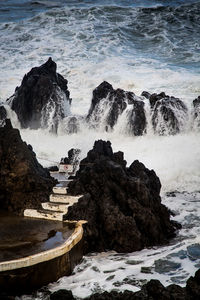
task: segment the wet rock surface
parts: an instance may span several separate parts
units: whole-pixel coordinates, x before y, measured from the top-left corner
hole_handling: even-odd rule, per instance
[[[73,296],[72,292],[71,291],[62,289],[63,290],[59,290],[55,292],[50,295],[50,300],[71,300],[76,299]]]
[[[186,287],[181,287],[177,285],[173,284],[165,287],[157,280],[151,280],[141,288],[141,290],[135,293],[130,291],[119,292],[115,291],[94,294],[89,297],[84,299],[91,300],[149,300],[200,300],[200,269],[196,272],[194,277],[190,277],[187,282]],[[70,291],[60,290],[50,295],[50,300],[62,300],[67,299],[71,300],[75,299]]]
[[[150,106],[152,110],[152,123],[154,131],[160,135],[171,134],[173,135],[178,133],[183,129],[186,122],[187,116],[187,108],[183,102],[178,98],[168,96],[163,92],[159,94],[152,94],[149,98]]]
[[[87,120],[93,127],[97,127],[102,126],[104,130],[110,130],[115,126],[123,112],[127,115],[125,116],[127,123],[127,130],[132,134],[137,136],[141,135],[145,132],[146,126],[146,118],[144,108],[144,102],[138,99],[133,92],[128,92],[121,89],[113,89],[112,85],[105,81],[104,81],[93,91],[93,95],[90,109],[87,116]]]
[[[55,165],[53,166],[48,167],[48,171],[51,172],[58,172],[59,170],[58,166]]]
[[[88,224],[85,228],[85,251],[103,251],[109,249],[115,250],[119,252],[130,252],[140,250],[145,247],[162,244],[167,242],[169,238],[173,237],[175,233],[175,224],[170,221],[170,214],[167,208],[161,204],[160,191],[161,186],[160,181],[153,170],[148,170],[143,164],[136,160],[127,168],[122,152],[113,153],[111,143],[100,140],[95,142],[93,149],[89,151],[86,158],[81,161],[80,168],[75,177],[74,181],[69,184],[68,192],[73,195],[84,195],[79,202],[69,209],[66,219],[76,220],[81,219],[87,220]]]
[[[194,111],[193,115],[194,119],[194,122],[195,126],[199,128],[200,126],[200,96],[198,96],[193,102]]]
[[[0,102],[0,127],[3,126],[4,126],[6,117],[7,117],[7,113],[5,108],[3,105],[2,106]]]
[[[68,156],[63,158],[61,158],[60,164],[77,164],[79,160],[79,155],[81,151],[80,149],[75,148],[71,148],[68,152]]]
[[[66,111],[71,102],[70,95],[67,85],[68,81],[62,77],[63,76],[56,72],[57,66],[56,64],[50,57],[47,62],[39,67],[35,67],[30,70],[24,77],[22,81],[21,86],[16,88],[14,95],[7,100],[11,107],[16,113],[20,122],[22,128],[29,128],[33,129],[44,128],[48,128],[52,131],[56,132],[58,126],[59,120],[63,119],[66,115]]]
[[[40,203],[48,201],[51,192],[53,187],[56,183],[54,179],[50,177],[48,170],[44,169],[38,162],[31,146],[22,141],[19,130],[13,129],[10,120],[6,119],[6,126],[0,128],[0,209],[4,209],[21,215],[26,208],[35,208],[40,207]]]

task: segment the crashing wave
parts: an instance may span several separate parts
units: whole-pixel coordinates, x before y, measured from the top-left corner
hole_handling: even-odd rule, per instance
[[[50,57],[47,62],[39,67],[32,68],[29,73],[25,75],[22,81],[21,86],[16,88],[14,95],[10,97],[7,101],[11,108],[16,112],[22,128],[38,129],[39,128],[47,128],[53,132],[57,132],[58,124],[63,118],[70,114],[70,107],[71,101],[67,85],[68,81],[61,76],[60,74],[56,72],[57,65]]]

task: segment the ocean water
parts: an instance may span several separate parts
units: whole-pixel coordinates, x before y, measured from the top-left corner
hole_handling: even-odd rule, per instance
[[[138,95],[144,90],[151,92],[161,92],[182,98],[191,113],[192,109],[192,102],[200,93],[200,1],[111,0],[89,0],[81,1],[51,0],[47,1],[15,0],[0,1],[0,101],[4,102],[20,84],[24,74],[32,68],[44,63],[50,55],[57,64],[57,71],[68,79],[68,85],[72,99],[71,114],[81,117],[87,113],[91,102],[92,90],[105,79],[115,87],[131,91]],[[199,238],[200,194],[200,133],[192,127],[190,117],[182,133],[174,136],[159,136],[154,134],[149,121],[146,135],[139,137],[130,136],[125,130],[125,124],[122,116],[113,132],[106,133],[101,131],[90,130],[82,124],[81,130],[76,134],[68,135],[61,127],[57,136],[43,130],[21,130],[22,138],[32,145],[40,162],[45,166],[59,162],[60,158],[67,155],[67,151],[72,147],[80,148],[82,159],[97,139],[111,140],[114,151],[123,151],[128,164],[137,158],[149,168],[155,170],[162,183],[162,202],[175,212],[174,218],[184,226],[177,236],[169,245],[127,254],[119,254],[111,252],[87,255],[71,276],[63,278],[48,287],[53,291],[60,288],[69,288],[78,297],[82,298],[94,292],[114,289],[121,290],[136,290],[148,279],[157,278],[164,284],[177,283],[183,285],[189,276],[194,274],[195,270],[200,267],[200,242]],[[22,299],[44,299],[45,295],[38,293],[37,296],[23,296]],[[19,128],[16,116],[8,109],[13,124]]]

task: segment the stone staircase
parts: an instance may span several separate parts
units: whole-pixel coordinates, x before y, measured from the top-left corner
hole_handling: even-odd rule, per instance
[[[65,186],[55,186],[53,189],[53,193],[50,195],[49,202],[47,202],[41,203],[42,207],[41,209],[26,209],[24,212],[24,216],[27,217],[38,218],[52,220],[63,221],[63,216],[68,212],[68,208],[79,201],[78,200],[82,197],[82,195],[76,196],[68,195],[67,192],[68,187],[67,186],[70,181],[70,180],[65,181]]]

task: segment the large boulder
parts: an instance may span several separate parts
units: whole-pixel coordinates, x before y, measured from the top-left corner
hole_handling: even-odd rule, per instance
[[[25,208],[35,208],[40,207],[41,202],[45,202],[48,201],[52,188],[55,184],[55,180],[51,178],[48,171],[39,164],[33,151],[31,146],[22,141],[20,134],[18,129],[13,129],[10,120],[6,120],[6,125],[0,128],[0,209],[7,210],[18,214],[22,214]]]
[[[194,110],[193,114],[194,120],[194,124],[196,128],[200,128],[200,96],[198,96],[193,102],[193,106]]]
[[[175,224],[170,219],[170,214],[167,208],[161,204],[160,191],[161,186],[160,181],[153,170],[148,170],[143,164],[136,160],[128,168],[121,152],[114,153],[110,143],[100,140],[95,142],[93,149],[89,151],[86,158],[81,161],[79,170],[76,175],[74,180],[69,184],[68,192],[73,195],[84,195],[77,204],[70,208],[66,216],[66,219],[76,220],[83,219],[88,221],[85,231],[85,251],[103,251],[109,249],[115,250],[119,252],[130,252],[143,249],[142,248],[165,243],[175,234]]]
[[[5,120],[7,117],[7,113],[5,108],[0,102],[0,127],[1,127],[5,124]]]
[[[188,116],[187,113],[188,111],[186,106],[180,98],[170,97],[163,92],[159,94],[153,94],[149,97],[150,105],[152,112],[152,122],[153,128],[155,132],[161,135],[165,135],[168,134],[173,135],[178,133],[182,130],[184,129],[186,121]]]
[[[11,107],[16,112],[22,128],[29,128],[33,129],[44,128],[48,128],[56,133],[59,121],[69,114],[69,108],[71,103],[70,94],[67,85],[68,81],[61,76],[60,74],[56,72],[57,66],[56,64],[50,57],[47,62],[39,67],[34,67],[24,77],[22,81],[21,86],[16,88],[14,95],[7,100]]]
[[[87,120],[92,127],[99,128],[106,130],[113,129],[118,121],[121,114],[125,112],[125,119],[122,121],[125,122],[126,131],[131,134],[136,135],[141,135],[145,132],[146,126],[146,119],[144,107],[144,102],[139,99],[133,92],[128,92],[121,89],[113,89],[112,85],[104,81],[93,91],[93,95],[90,109],[87,116]]]

